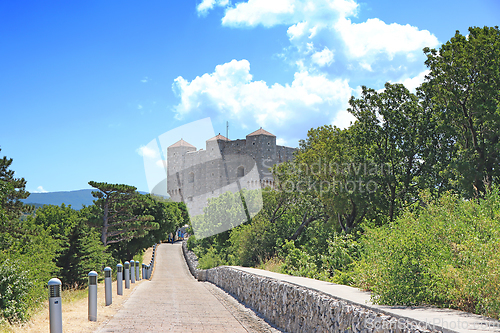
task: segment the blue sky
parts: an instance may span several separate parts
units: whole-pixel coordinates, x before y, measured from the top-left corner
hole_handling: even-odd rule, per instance
[[[497,0],[459,1],[388,1],[322,0],[310,1],[288,0],[251,0],[242,2],[223,0],[163,1],[20,1],[0,1],[0,154],[14,159],[13,167],[17,177],[25,177],[29,191],[63,191],[87,188],[90,180],[133,185],[144,191],[148,190],[142,154],[147,154],[147,144],[164,133],[190,122],[210,117],[216,133],[225,133],[225,123],[229,120],[229,138],[240,138],[261,127],[277,135],[279,143],[290,146],[305,138],[309,128],[329,124],[346,127],[352,119],[345,111],[349,97],[358,93],[362,84],[379,90],[386,81],[405,83],[412,90],[421,83],[425,74],[423,46],[437,47],[451,38],[456,30],[466,33],[469,26],[494,26],[499,24],[500,4]]]

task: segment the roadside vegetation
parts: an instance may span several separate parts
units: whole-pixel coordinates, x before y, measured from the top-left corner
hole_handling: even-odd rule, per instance
[[[94,204],[77,210],[63,204],[59,206],[46,205],[36,209],[19,201],[29,196],[29,192],[25,191],[26,181],[22,178],[16,178],[11,167],[13,160],[6,157],[0,160],[0,327],[6,331],[10,325],[25,322],[47,299],[47,282],[55,276],[61,280],[65,297],[73,297],[69,293],[79,297],[80,290],[87,287],[88,272],[95,269],[103,279],[103,268],[107,266],[114,268],[117,263],[132,259],[140,259],[145,249],[165,239],[167,234],[186,223],[184,205],[148,195],[139,194],[134,187],[125,185],[89,182],[90,186],[96,187]]]
[[[262,190],[263,208],[259,213],[233,229],[202,239],[189,238],[187,246],[199,256],[200,269],[222,265],[238,265],[264,268],[283,273],[319,279],[358,287],[372,291],[373,302],[391,305],[433,305],[464,310],[499,319],[500,309],[500,183],[500,32],[498,27],[470,28],[466,36],[458,33],[437,50],[425,48],[426,62],[429,71],[424,82],[414,93],[401,84],[387,83],[381,92],[363,86],[360,96],[351,98],[348,111],[357,119],[347,130],[328,125],[310,130],[306,139],[302,141],[293,161],[272,168],[275,187]],[[193,221],[207,228],[218,227],[212,213],[238,199],[253,196],[236,193],[210,199],[204,215]]]

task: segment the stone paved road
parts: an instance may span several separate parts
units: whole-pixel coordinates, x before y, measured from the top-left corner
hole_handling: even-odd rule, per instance
[[[162,244],[157,247],[157,262],[152,281],[145,281],[139,285],[115,316],[96,332],[229,332],[233,333],[244,332],[279,332],[254,314],[220,289],[206,282],[199,282],[192,277],[184,260],[180,243],[174,244]]]

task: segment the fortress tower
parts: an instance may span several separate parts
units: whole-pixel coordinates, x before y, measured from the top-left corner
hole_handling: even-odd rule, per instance
[[[174,201],[185,202],[189,209],[191,215],[197,215],[202,213],[208,199],[219,195],[228,190],[256,189],[274,185],[272,175],[269,170],[272,166],[292,159],[295,148],[276,145],[276,136],[261,128],[247,135],[245,139],[230,140],[220,134],[206,141],[206,149],[198,150],[192,145],[182,139],[167,148],[167,192]]]

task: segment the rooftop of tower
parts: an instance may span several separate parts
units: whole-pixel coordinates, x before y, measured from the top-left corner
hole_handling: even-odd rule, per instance
[[[208,140],[207,141],[221,140],[226,141],[232,141],[227,138],[223,136],[219,133],[219,134]]]
[[[185,141],[181,138],[180,140],[168,147],[168,148],[181,147],[189,147],[196,148],[196,147]]]
[[[247,135],[248,136],[252,136],[263,135],[275,137],[275,135],[265,130],[260,127],[261,128]]]

